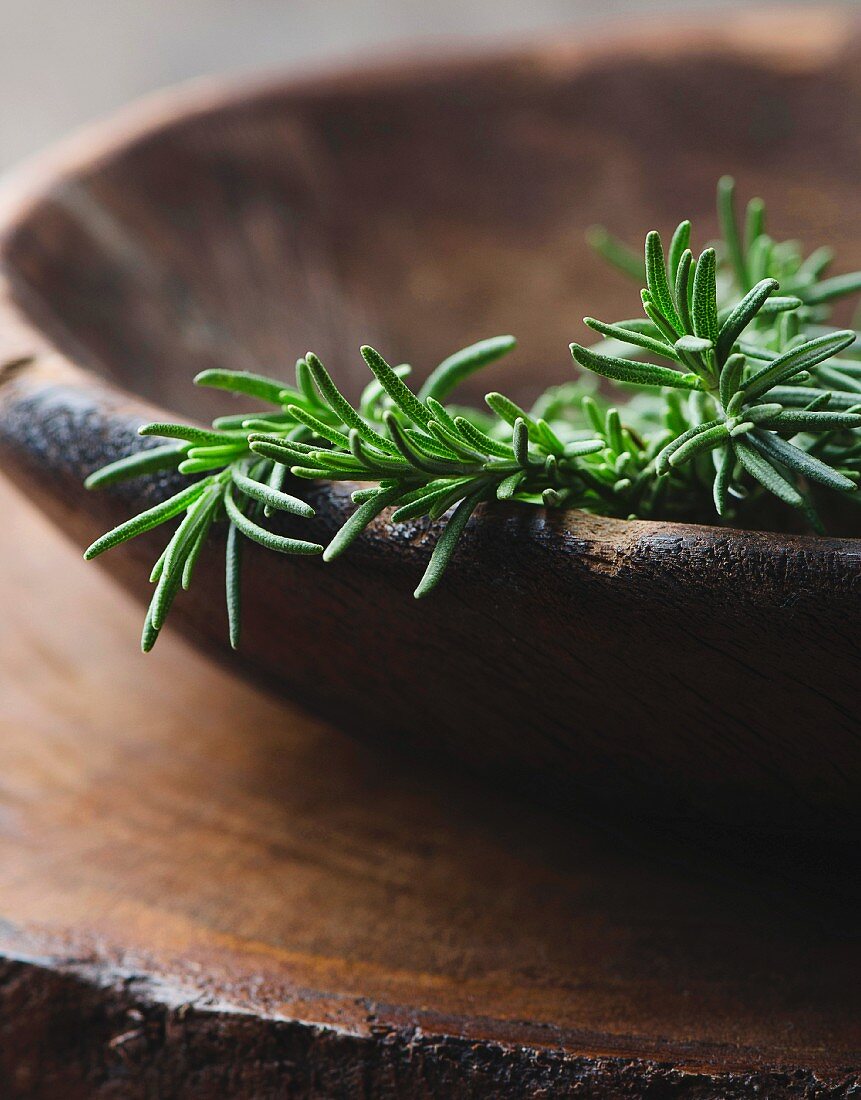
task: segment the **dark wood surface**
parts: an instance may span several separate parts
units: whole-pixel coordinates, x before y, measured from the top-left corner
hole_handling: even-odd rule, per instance
[[[217,364],[280,371],[312,344],[342,380],[357,382],[355,346],[365,339],[423,371],[455,344],[514,327],[523,348],[493,384],[523,394],[569,371],[565,348],[584,310],[624,315],[632,294],[582,249],[585,226],[606,219],[629,238],[687,212],[710,234],[713,180],[728,168],[771,201],[777,230],[839,245],[843,269],[861,263],[859,40],[848,16],[818,12],[681,33],[671,44],[655,32],[501,58],[396,66],[365,75],[232,92],[215,87],[158,102],[51,157],[6,192],[0,225],[0,447],[3,467],[72,541],[64,545],[32,508],[0,485],[0,1093],[7,1096],[352,1096],[839,1097],[861,1088],[857,915],[861,767],[857,690],[859,542],[495,509],[472,526],[444,588],[417,607],[409,594],[436,535],[434,529],[376,527],[337,567],[250,552],[245,647],[230,667],[315,708],[316,719],[209,664],[201,649],[224,658],[221,560],[210,552],[173,618],[195,647],[168,632],[147,660],[137,653],[141,609],[77,552],[95,533],[168,487],[164,480],[85,495],[81,476],[127,448],[150,400],[205,416],[187,384],[194,370]],[[108,570],[140,598],[157,539],[111,556]],[[313,487],[323,536],[345,515],[343,491]],[[531,804],[503,793],[505,784],[527,789]]]
[[[861,1086],[861,1027],[857,991],[861,957],[855,913],[804,906],[792,892],[735,885],[621,848],[590,827],[561,825],[556,816],[469,784],[455,767],[431,772],[369,749],[292,707],[255,692],[169,634],[148,660],[126,643],[137,628],[138,608],[51,530],[46,521],[1,482],[0,600],[0,1092],[5,1097],[502,1097],[848,1097]]]
[[[625,316],[637,301],[636,289],[605,269],[582,243],[586,226],[601,219],[633,242],[650,224],[668,232],[681,212],[693,216],[700,244],[714,231],[714,180],[731,168],[745,194],[765,193],[776,233],[837,246],[842,270],[861,263],[859,35],[851,15],[822,10],[770,18],[735,15],[666,39],[660,28],[503,56],[394,64],[371,72],[234,90],[212,85],[152,103],[50,158],[7,192],[0,227],[3,308],[0,337],[11,356],[37,350],[33,365],[0,372],[1,461],[81,546],[166,487],[163,479],[92,495],[80,488],[85,473],[128,449],[147,408],[105,386],[102,375],[173,410],[211,411],[189,384],[195,370],[214,365],[282,371],[311,344],[345,385],[358,383],[356,346],[365,339],[423,371],[454,346],[502,329],[518,333],[521,350],[482,382],[523,394],[571,374],[567,346],[584,312]],[[450,755],[566,808],[590,802],[723,846],[756,835],[776,859],[796,865],[798,837],[813,838],[812,864],[843,866],[861,831],[858,695],[860,543],[498,508],[472,524],[441,589],[417,606],[410,596],[438,531],[418,523],[391,529],[381,522],[334,566],[249,550],[245,586],[245,635],[234,666],[359,732]],[[199,646],[225,656],[222,565],[211,554],[171,617]],[[157,538],[100,559],[140,597],[158,548]],[[343,488],[311,487],[320,518],[303,529],[325,541],[349,508]]]

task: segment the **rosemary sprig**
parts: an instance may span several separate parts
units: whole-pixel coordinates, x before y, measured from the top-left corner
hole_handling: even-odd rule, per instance
[[[392,522],[425,517],[435,521],[454,508],[414,595],[422,598],[439,583],[467,522],[479,504],[494,499],[530,501],[557,505],[591,494],[583,460],[606,449],[602,438],[568,430],[561,439],[544,419],[535,419],[498,393],[487,396],[492,416],[467,416],[439,402],[464,377],[512,349],[513,338],[501,337],[471,346],[442,362],[417,394],[404,382],[405,370],[391,367],[373,347],[361,351],[374,379],[355,408],[341,392],[321,361],[312,352],[297,362],[295,387],[245,372],[206,371],[194,380],[274,404],[274,413],[219,418],[210,429],[167,423],[144,424],[139,434],[164,436],[178,442],[134,454],[96,472],[86,482],[90,488],[172,466],[181,473],[205,475],[167,500],[107,533],[85,552],[88,559],[162,523],[182,517],[151,575],[155,588],[143,633],[143,649],[152,648],[179,587],[187,587],[209,528],[216,519],[228,523],[226,582],[231,644],[239,643],[239,558],[243,538],[285,554],[322,554],[327,562],[339,556],[382,511],[392,509]],[[352,493],[357,509],[327,545],[278,535],[264,527],[265,518],[277,510],[308,518],[314,514],[309,505],[282,489],[288,472],[293,478],[375,483]]]
[[[231,646],[240,644],[242,546],[247,539],[277,552],[336,559],[384,512],[389,523],[447,518],[414,596],[424,597],[440,582],[470,518],[480,505],[498,501],[579,509],[614,516],[728,522],[756,516],[766,495],[800,511],[814,530],[822,530],[816,498],[825,489],[852,501],[861,473],[861,356],[854,331],[828,326],[830,304],[861,287],[861,273],[825,278],[831,255],[821,248],[805,259],[794,242],[775,242],[766,234],[764,204],[749,202],[742,229],[735,216],[733,182],[724,178],[717,189],[723,240],[693,256],[690,222],[679,223],[666,255],[657,232],[648,233],[643,262],[602,229],[590,233],[592,242],[612,263],[646,283],[641,295],[644,317],[608,323],[587,316],[584,323],[603,338],[593,346],[571,343],[571,355],[586,374],[545,392],[528,411],[496,391],[486,395],[487,411],[444,404],[458,383],[512,350],[515,339],[505,335],[470,346],[443,361],[416,391],[408,383],[409,367],[393,367],[372,347],[360,349],[372,378],[356,405],[343,394],[319,358],[310,352],[296,363],[294,385],[249,372],[206,370],[194,381],[268,404],[272,411],[219,417],[209,429],[173,423],[146,424],[139,432],[170,441],[125,457],[88,477],[90,489],[172,468],[196,478],[172,497],[104,534],[84,554],[88,559],[165,522],[177,523],[152,572],[153,595],[145,621],[141,646],[151,649],[180,590],[188,588],[213,524],[226,524],[226,595]],[[280,511],[311,521],[314,509],[291,491],[305,479],[360,483],[351,496],[357,507],[328,544],[277,534],[265,522]],[[597,375],[640,391],[620,410],[606,402],[588,381]]]

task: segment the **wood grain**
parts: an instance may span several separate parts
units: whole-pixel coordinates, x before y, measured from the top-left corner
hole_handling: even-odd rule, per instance
[[[34,364],[1,373],[0,457],[11,473],[80,546],[169,486],[164,478],[94,495],[80,489],[85,474],[127,450],[153,399],[174,410],[212,411],[189,384],[193,371],[216,365],[282,371],[311,344],[345,385],[358,383],[356,346],[365,339],[424,371],[455,344],[513,327],[523,348],[492,380],[518,397],[570,372],[566,349],[583,311],[625,316],[633,290],[586,251],[582,235],[591,221],[609,221],[630,240],[652,223],[667,231],[680,210],[690,214],[704,239],[712,230],[715,177],[732,167],[745,193],[766,191],[776,233],[835,243],[845,266],[861,264],[859,39],[850,14],[797,12],[775,36],[773,20],[739,16],[667,39],[659,31],[500,56],[397,64],[364,73],[235,89],[211,85],[156,102],[55,154],[8,190],[0,220],[0,341],[12,357],[36,351]],[[804,874],[846,866],[861,830],[857,630],[861,552],[859,539],[798,537],[675,524],[629,522],[499,507],[472,524],[442,588],[417,606],[410,595],[440,528],[380,523],[333,567],[250,550],[245,583],[245,637],[234,666],[361,735],[441,753],[566,809],[591,802],[595,810],[748,852],[753,836],[773,860],[798,868],[800,842],[811,845]],[[171,620],[200,646],[225,657],[221,563],[213,553]],[[156,540],[111,552],[104,562],[139,597],[158,546]],[[350,507],[342,486],[311,489],[320,518],[303,530],[325,541]]]
[[[417,607],[409,595],[437,534],[435,527],[378,523],[337,567],[249,551],[244,649],[230,667],[298,702],[284,704],[209,664],[204,650],[224,660],[223,569],[216,542],[173,618],[194,648],[169,631],[147,660],[137,653],[140,609],[0,485],[0,1092],[14,1097],[311,1096],[845,1097],[861,1088],[857,916],[861,824],[857,629],[861,542],[494,508],[472,525],[444,587]],[[6,192],[0,219],[0,458],[9,473],[76,546],[171,488],[168,477],[86,495],[81,477],[127,448],[155,402],[206,416],[187,385],[193,371],[212,365],[283,371],[310,343],[347,385],[358,382],[353,347],[367,339],[424,371],[455,344],[515,326],[523,351],[493,381],[518,397],[565,373],[564,348],[583,309],[624,314],[631,294],[581,248],[587,224],[610,219],[626,237],[687,211],[710,233],[713,179],[731,166],[746,191],[767,188],[777,227],[839,244],[845,266],[861,264],[859,37],[847,15],[796,14],[784,28],[739,18],[667,41],[655,33],[494,58],[397,65],[365,74],[226,90],[217,85],[161,100],[50,157]],[[158,542],[151,538],[110,556],[107,568],[139,600]],[[349,507],[344,487],[312,486],[317,536],[330,535]]]
[[[295,709],[230,678],[173,636],[146,660],[126,644],[139,610],[56,536],[33,509],[0,484],[4,537],[0,542],[0,1084],[4,1097],[501,1097],[844,1097],[861,1086],[861,1029],[856,1005],[860,947],[852,913],[805,907],[794,894],[721,882],[641,853],[627,853],[594,830],[473,786],[454,767],[431,772],[374,752]]]

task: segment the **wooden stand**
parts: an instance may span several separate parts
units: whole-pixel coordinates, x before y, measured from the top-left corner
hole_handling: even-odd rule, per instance
[[[0,1092],[5,1097],[527,1097],[720,1097],[849,1096],[861,1086],[860,944],[845,933],[854,924],[800,911],[791,898],[741,889],[627,854],[593,832],[474,788],[458,774],[427,775],[368,748],[233,679],[169,635],[147,659],[135,648],[141,612],[1,483],[0,632]]]

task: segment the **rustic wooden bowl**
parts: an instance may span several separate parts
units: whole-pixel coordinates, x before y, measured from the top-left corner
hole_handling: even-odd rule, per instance
[[[365,377],[357,350],[362,341],[425,372],[454,347],[505,330],[518,334],[521,350],[493,374],[493,387],[524,396],[571,372],[567,343],[582,336],[581,314],[629,314],[635,292],[591,255],[582,240],[587,226],[601,220],[632,241],[651,225],[667,231],[681,213],[694,218],[698,241],[714,232],[713,188],[720,173],[733,171],[745,193],[765,192],[777,231],[839,246],[841,266],[861,266],[860,38],[847,14],[795,12],[780,23],[741,15],[666,38],[657,32],[498,56],[410,63],[330,77],[238,88],[204,85],[152,101],[41,162],[8,187],[2,218],[2,341],[10,362],[0,374],[0,442],[4,468],[81,545],[168,489],[165,478],[87,494],[83,476],[125,452],[154,405],[201,418],[216,409],[212,398],[191,388],[193,373],[212,366],[283,371],[310,346],[348,388]],[[735,831],[829,837],[857,835],[861,790],[856,625],[861,542],[493,507],[474,521],[441,590],[419,604],[410,595],[437,534],[433,527],[376,525],[338,564],[286,558],[252,548],[246,561],[244,647],[231,664],[360,733],[385,736],[483,770],[566,806],[610,806],[610,815]],[[221,554],[212,552],[171,622],[213,653],[225,653]],[[136,542],[100,560],[140,597],[159,539]],[[319,485],[312,490],[320,538],[343,522],[350,487]]]

